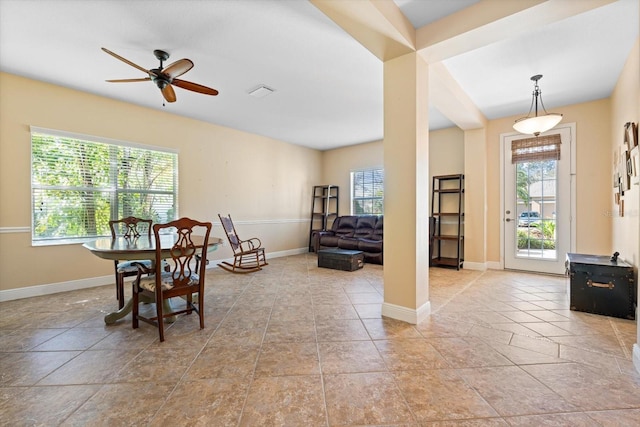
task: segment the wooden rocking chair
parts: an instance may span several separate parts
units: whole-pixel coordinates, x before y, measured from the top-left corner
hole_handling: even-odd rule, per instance
[[[256,238],[251,238],[247,240],[242,240],[238,237],[230,215],[224,217],[219,214],[218,215],[234,254],[234,259],[233,264],[225,261],[218,264],[218,266],[228,271],[235,273],[248,273],[257,271],[262,269],[262,266],[268,265],[265,255],[265,250],[261,245],[260,239]]]

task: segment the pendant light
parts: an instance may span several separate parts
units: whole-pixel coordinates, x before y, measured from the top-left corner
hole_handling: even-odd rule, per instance
[[[547,112],[542,101],[542,97],[538,82],[543,76],[541,75],[535,75],[530,78],[534,83],[534,89],[532,101],[529,112],[526,117],[523,117],[515,121],[513,128],[517,131],[524,134],[531,134],[536,136],[556,126],[562,119],[562,114]],[[539,99],[544,115],[538,115],[538,98]],[[531,116],[532,111],[534,108],[535,103],[535,116]]]

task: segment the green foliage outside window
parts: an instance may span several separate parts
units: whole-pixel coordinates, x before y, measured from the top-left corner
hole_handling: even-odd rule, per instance
[[[34,242],[74,239],[110,235],[108,220],[132,216],[151,218],[155,222],[164,222],[174,219],[177,196],[177,154],[122,145],[84,140],[60,135],[32,132],[32,194],[33,216],[32,238]]]
[[[518,249],[556,249],[555,230],[555,220],[543,220],[540,229],[532,227],[525,229],[518,229],[517,233]]]

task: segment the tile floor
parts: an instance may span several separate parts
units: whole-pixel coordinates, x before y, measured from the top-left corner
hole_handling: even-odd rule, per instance
[[[0,426],[125,426],[613,426],[640,426],[640,377],[631,364],[631,350],[636,338],[636,322],[569,311],[565,278],[507,272],[430,269],[432,316],[416,326],[380,317],[383,285],[382,266],[368,265],[357,273],[318,269],[313,253],[271,260],[262,272],[241,276],[214,269],[207,274],[206,329],[198,330],[197,316],[183,317],[169,327],[164,344],[158,341],[156,329],[146,324],[133,331],[129,317],[106,327],[102,317],[116,306],[113,286],[0,303]]]

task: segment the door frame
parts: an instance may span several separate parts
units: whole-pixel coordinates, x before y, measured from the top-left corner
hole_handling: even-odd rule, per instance
[[[570,201],[569,205],[570,209],[570,243],[569,241],[570,252],[575,252],[576,248],[576,192],[577,186],[576,163],[576,148],[577,144],[576,123],[572,122],[557,125],[553,130],[568,129],[571,135],[570,142]],[[521,135],[518,132],[500,133],[500,210],[500,269],[505,270],[505,194],[505,175],[504,171],[505,167],[505,140],[509,137]]]

